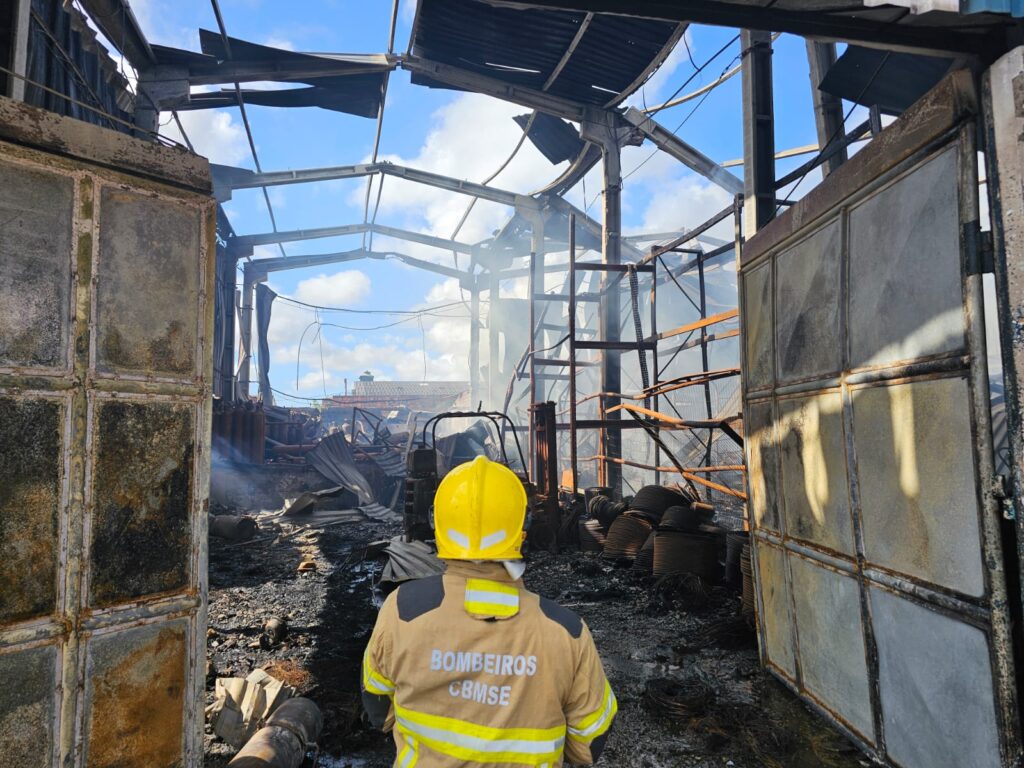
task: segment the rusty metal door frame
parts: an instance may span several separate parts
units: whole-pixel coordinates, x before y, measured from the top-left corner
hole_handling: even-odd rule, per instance
[[[873,614],[882,609],[881,595],[889,594],[982,631],[987,639],[1001,766],[1017,765],[1021,754],[1014,668],[999,525],[1000,507],[995,493],[981,276],[979,268],[976,130],[977,106],[969,73],[953,74],[866,148],[783,216],[768,225],[743,246],[740,259],[740,306],[750,308],[767,295],[770,305],[761,316],[748,312],[743,323],[744,397],[750,479],[754,570],[757,584],[759,648],[764,666],[875,758],[892,765],[894,760],[886,744],[886,722],[881,701],[879,649]],[[977,597],[869,562],[866,558],[854,425],[854,396],[860,393],[888,391],[904,383],[967,381],[984,585]],[[850,300],[850,210],[877,195],[951,151],[959,168],[958,194],[964,341],[959,350],[857,368],[851,362],[848,308]],[[776,306],[776,256],[837,226],[840,252],[839,331],[843,346],[841,362],[830,375],[797,376],[780,385],[774,337],[782,309]],[[786,482],[782,479],[781,430],[784,403],[811,402],[812,396],[833,398],[837,407],[831,428],[840,430],[845,477],[842,482],[854,547],[847,553],[787,530],[788,519],[780,507]],[[831,583],[857,585],[864,666],[867,673],[871,734],[838,713],[836,704],[809,690],[801,662],[794,569],[801,562],[835,575]],[[752,355],[751,345],[761,332],[771,334],[770,361]],[[780,629],[764,618],[779,609],[779,599],[789,626]],[[767,408],[771,417],[757,436]]]
[[[53,320],[60,325],[61,358],[43,363],[17,360],[17,350],[0,358],[0,399],[17,406],[37,402],[59,404],[59,492],[54,601],[29,615],[0,623],[0,666],[41,658],[51,688],[40,696],[49,733],[32,734],[48,766],[112,765],[117,759],[140,760],[153,765],[201,766],[203,758],[202,738],[207,580],[206,513],[210,466],[210,438],[215,211],[206,161],[184,152],[138,140],[0,98],[0,166],[73,186],[68,249],[52,258],[70,276],[62,299],[53,308]],[[96,579],[97,465],[102,447],[99,428],[106,407],[162,409],[177,421],[184,463],[179,474],[188,503],[180,512],[182,531],[180,573],[143,579],[135,593],[121,580],[102,601],[89,596]],[[101,251],[105,196],[118,195],[130,205],[154,206],[174,212],[193,232],[197,249],[182,262],[194,272],[181,284],[195,285],[194,292],[181,290],[176,326],[188,349],[175,349],[175,365],[140,369],[133,363],[107,364],[96,343],[102,329],[100,292],[112,275]],[[163,703],[181,722],[180,744],[176,732],[132,735],[132,715],[146,711],[149,700],[119,702],[111,687],[141,668],[163,686]],[[120,566],[128,573],[145,571],[145,555],[129,550]],[[154,360],[166,354],[164,340],[151,340]],[[6,328],[19,332],[18,318],[7,318]],[[155,753],[134,737],[159,743]],[[130,268],[134,254],[120,256]],[[140,295],[133,299],[144,306],[148,296]],[[102,705],[105,715],[89,718]],[[147,343],[145,326],[138,339]],[[154,487],[153,494],[171,493]]]

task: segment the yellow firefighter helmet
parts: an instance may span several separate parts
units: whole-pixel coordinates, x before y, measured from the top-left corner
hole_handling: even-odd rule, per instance
[[[460,465],[447,474],[436,491],[434,502],[435,534],[439,558],[459,560],[499,560],[520,559],[527,502],[527,496],[521,481],[510,469],[479,455],[471,462]]]

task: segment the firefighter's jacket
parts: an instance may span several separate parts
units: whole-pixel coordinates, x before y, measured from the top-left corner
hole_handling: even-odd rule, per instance
[[[373,724],[392,731],[397,748],[396,767],[451,768],[468,765],[557,767],[566,762],[591,765],[599,755],[618,707],[587,626],[576,614],[525,589],[521,580],[513,580],[501,564],[449,561],[446,574],[405,583],[385,600],[364,657],[362,679],[364,705]]]

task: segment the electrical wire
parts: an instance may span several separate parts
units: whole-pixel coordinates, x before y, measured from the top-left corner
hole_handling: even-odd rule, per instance
[[[819,160],[837,138],[841,135],[845,135],[845,125],[858,105],[860,100],[871,86],[890,57],[892,51],[886,51],[868,80],[858,95],[852,102],[841,123],[821,148],[815,160]],[[816,163],[806,171],[789,190],[787,197],[792,198],[798,188],[811,171],[819,165]],[[777,207],[775,212],[777,216],[782,207],[781,202]]]
[[[377,163],[384,119],[386,100],[391,71],[386,71],[382,79],[380,99],[371,163]],[[389,32],[388,54],[392,54],[394,50],[394,44],[399,6],[399,0],[393,0],[391,21]],[[364,204],[364,224],[370,222],[369,211],[369,206],[374,177],[372,175],[368,178]],[[378,192],[372,220],[375,224],[385,178],[385,174],[381,173],[378,182]],[[372,230],[362,232],[362,239],[363,248],[372,250],[373,234]]]
[[[104,117],[139,133],[149,135],[165,146],[184,147],[180,142],[154,131],[142,128],[131,122],[125,120],[87,103],[67,95],[5,67],[0,66],[0,72],[13,77],[53,95]]]
[[[309,303],[287,296],[278,294],[276,301],[282,301],[316,310],[357,314],[380,315],[410,315],[427,314],[437,310],[461,305],[462,302],[455,301],[418,310],[366,310],[326,306]]]
[[[262,173],[262,168],[258,155],[239,82],[233,82],[237,102],[253,160],[257,173]],[[232,57],[230,42],[218,0],[211,0],[216,19],[225,49],[226,58],[231,61]],[[267,187],[261,187],[274,233],[278,232],[276,218]],[[283,243],[278,242],[278,246],[282,256],[287,257]]]
[[[688,85],[708,66],[719,56],[723,53],[734,43],[740,39],[740,35],[738,33],[726,43],[692,73],[663,104],[653,107],[647,111],[647,115],[653,115],[666,108],[667,104],[673,100]],[[684,33],[684,43],[686,42]],[[689,51],[688,43],[687,50]]]

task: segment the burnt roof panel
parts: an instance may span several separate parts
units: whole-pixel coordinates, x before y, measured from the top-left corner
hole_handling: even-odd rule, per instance
[[[572,44],[587,14],[579,12],[498,7],[476,0],[420,0],[411,49],[415,55],[492,77],[508,84],[542,90]],[[682,28],[677,22],[597,14],[588,26],[565,67],[548,90],[553,94],[582,103],[600,105],[620,102],[639,85],[639,80],[660,63]],[[438,86],[425,77],[414,77],[414,82]]]
[[[574,126],[559,118],[538,112],[528,134],[528,138],[549,161],[554,164],[575,158],[582,149],[584,144]],[[529,120],[529,114],[512,117],[521,128],[525,128]]]

